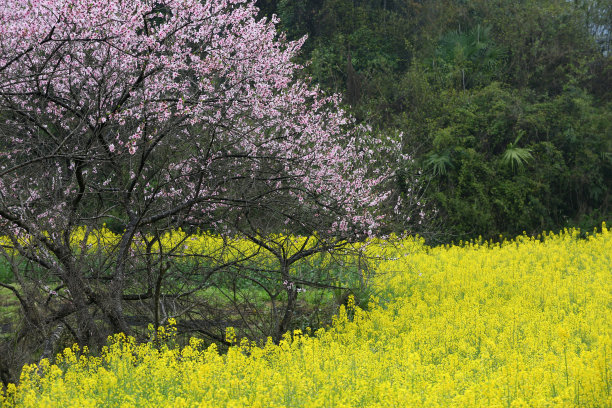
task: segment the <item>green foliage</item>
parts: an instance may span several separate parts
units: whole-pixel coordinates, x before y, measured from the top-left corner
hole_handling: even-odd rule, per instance
[[[534,159],[530,148],[522,148],[517,146],[521,138],[525,133],[520,131],[516,139],[513,143],[509,143],[507,148],[503,154],[501,158],[502,163],[509,165],[514,172],[515,168],[522,168],[528,161]]]
[[[465,239],[480,235],[489,237],[573,226],[587,228],[612,219],[612,71],[610,5],[599,0],[511,2],[500,0],[477,0],[469,2],[454,0],[401,1],[337,0],[280,0],[277,8],[290,39],[308,35],[303,61],[310,61],[306,73],[328,90],[345,94],[348,107],[356,117],[384,133],[402,131],[404,151],[414,156],[431,179],[426,198],[435,201],[444,219],[449,239]]]
[[[424,163],[427,167],[431,169],[434,175],[447,175],[448,171],[454,168],[448,150],[439,154],[437,153],[431,153],[426,156]]]
[[[482,27],[479,23],[477,26],[467,32],[453,31],[449,32],[442,37],[436,50],[435,58],[430,61],[433,69],[439,71],[450,86],[456,86],[462,90],[487,83],[498,73],[504,54],[501,48],[495,45],[490,35],[491,27]]]

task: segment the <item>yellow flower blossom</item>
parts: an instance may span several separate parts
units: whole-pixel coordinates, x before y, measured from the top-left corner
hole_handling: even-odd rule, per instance
[[[535,239],[524,235],[501,243],[465,243],[459,246],[426,247],[420,239],[406,239],[394,245],[375,239],[363,249],[378,259],[376,279],[372,282],[376,291],[366,311],[359,308],[351,297],[340,309],[329,330],[287,332],[278,346],[269,341],[259,346],[237,337],[232,327],[226,330],[226,339],[233,345],[226,354],[220,354],[214,345],[206,347],[202,340],[193,339],[182,349],[140,344],[121,334],[113,336],[99,357],[77,348],[65,349],[53,365],[44,359],[39,366],[25,366],[18,386],[11,384],[0,397],[1,407],[216,407],[493,407],[612,406],[612,234],[604,224],[601,232],[580,240],[577,230],[567,230],[559,234],[546,233]],[[205,234],[189,242],[188,251],[215,250],[215,236]],[[175,320],[159,330],[166,340],[177,334]],[[180,230],[163,238],[162,246],[180,243]],[[106,231],[94,239],[100,243],[113,241]],[[247,249],[252,244],[235,242]]]

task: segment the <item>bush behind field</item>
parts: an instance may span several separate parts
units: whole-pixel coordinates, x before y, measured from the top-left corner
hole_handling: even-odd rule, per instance
[[[213,345],[205,350],[195,338],[183,349],[169,345],[156,350],[151,343],[139,344],[118,334],[99,358],[67,348],[56,365],[26,366],[19,387],[10,386],[2,405],[7,407],[168,406],[240,406],[259,407],[304,406],[488,406],[509,407],[532,406],[611,406],[612,346],[612,234],[604,225],[601,232],[580,240],[577,229],[533,238],[522,236],[509,242],[428,248],[415,240],[406,240],[395,246],[379,245],[370,249],[380,255],[376,285],[382,296],[371,300],[369,312],[363,311],[351,302],[340,310],[331,328],[310,334],[295,331],[278,344],[255,345],[243,339],[222,356]],[[231,329],[227,339],[235,342]]]

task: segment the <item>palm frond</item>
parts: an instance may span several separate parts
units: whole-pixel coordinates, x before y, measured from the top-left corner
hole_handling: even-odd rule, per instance
[[[435,153],[430,153],[424,163],[427,167],[431,168],[434,175],[444,175],[448,173],[449,169],[454,168],[450,156],[449,152],[444,152],[439,154]]]
[[[526,148],[518,147],[517,145],[520,140],[525,133],[520,130],[514,142],[515,143],[509,143],[507,148],[503,154],[501,158],[502,163],[506,165],[510,165],[513,171],[517,168],[523,167],[529,160],[534,159],[530,148]]]
[[[504,153],[502,157],[502,162],[507,165],[509,164],[514,171],[516,165],[517,169],[521,167],[529,160],[533,159],[533,155],[531,153],[531,149],[526,148],[514,147],[508,147]]]

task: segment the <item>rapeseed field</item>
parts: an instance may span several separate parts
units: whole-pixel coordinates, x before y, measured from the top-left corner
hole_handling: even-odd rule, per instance
[[[576,229],[532,238],[525,236],[501,243],[470,244],[430,248],[414,238],[390,245],[382,241],[371,243],[366,250],[379,258],[374,286],[377,296],[373,296],[367,311],[358,308],[350,298],[347,306],[342,306],[331,328],[310,333],[289,332],[281,343],[256,345],[236,338],[230,327],[226,337],[234,344],[225,355],[193,338],[185,348],[172,346],[174,323],[160,330],[168,342],[160,349],[117,334],[99,357],[74,347],[64,351],[52,365],[44,360],[40,367],[25,366],[18,386],[12,385],[0,399],[2,407],[436,407],[444,406],[467,407],[612,407],[612,232],[604,226],[600,232],[581,239]]]

